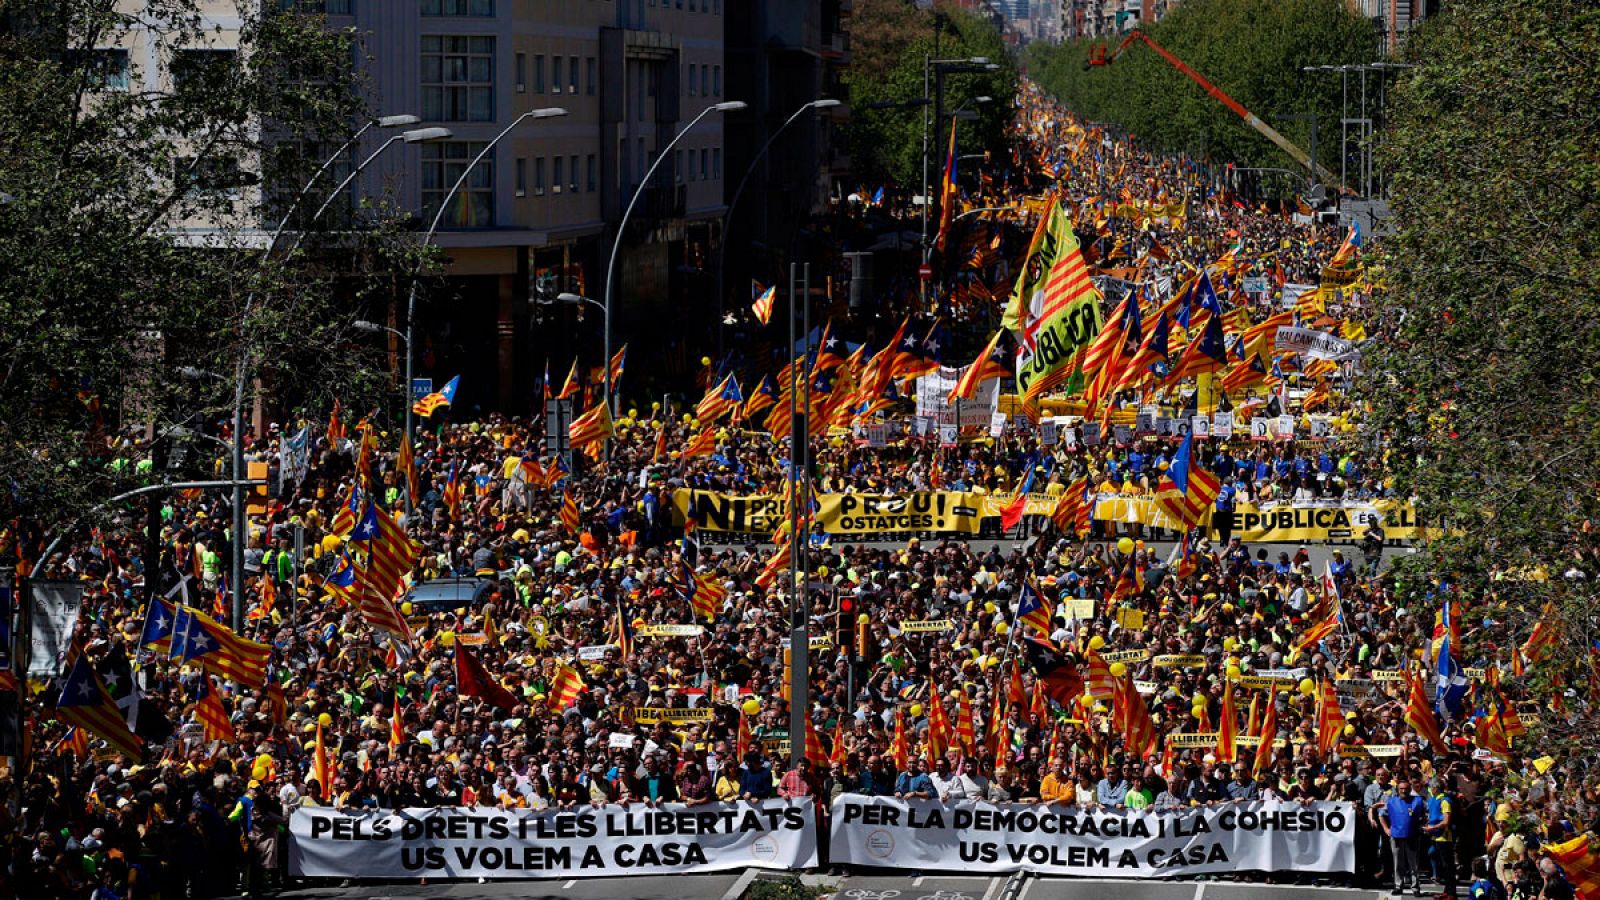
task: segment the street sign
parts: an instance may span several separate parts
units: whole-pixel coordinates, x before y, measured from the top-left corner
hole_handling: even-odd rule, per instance
[[[429,394],[433,393],[433,378],[413,378],[411,384],[411,394],[413,402],[418,401]]]
[[[919,266],[919,276],[922,281],[931,281],[933,277],[933,271],[930,264],[924,263]]]

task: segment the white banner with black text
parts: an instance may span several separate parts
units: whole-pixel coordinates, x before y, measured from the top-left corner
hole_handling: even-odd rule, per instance
[[[1162,811],[1106,811],[1051,805],[906,800],[845,794],[832,807],[830,862],[911,870],[955,869],[989,873],[1030,872],[1055,875],[1131,878],[1170,877],[1241,871],[1353,872],[1355,859],[1353,806],[1348,803],[1250,802]]]
[[[701,872],[743,868],[798,869],[817,865],[816,809],[810,800],[773,800],[755,804],[664,805],[652,809],[642,805],[534,811],[460,807],[407,809],[399,812],[350,813],[326,808],[301,808],[290,817],[290,873],[295,876],[366,878],[413,877],[511,879],[566,878]]]

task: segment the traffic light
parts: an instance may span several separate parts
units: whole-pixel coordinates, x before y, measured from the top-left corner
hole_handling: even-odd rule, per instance
[[[838,616],[836,624],[835,646],[853,653],[853,631],[855,619],[855,603],[853,595],[846,594],[840,597]]]

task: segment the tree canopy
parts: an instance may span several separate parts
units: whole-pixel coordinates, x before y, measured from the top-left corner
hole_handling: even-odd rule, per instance
[[[321,20],[278,10],[278,4],[240,4],[239,53],[213,52],[215,36],[193,0],[149,0],[133,6],[99,0],[0,0],[0,231],[0,348],[0,470],[8,481],[0,496],[0,519],[45,514],[60,521],[113,494],[127,471],[111,459],[141,456],[144,447],[118,439],[118,425],[199,429],[217,422],[233,404],[233,377],[240,358],[252,361],[248,375],[266,382],[279,406],[290,410],[339,385],[349,403],[378,385],[356,352],[336,352],[364,287],[358,275],[384,267],[363,237],[335,272],[320,264],[259,263],[266,232],[284,204],[276,185],[290,185],[290,196],[363,116],[349,35],[327,30]],[[144,69],[144,54],[107,51],[147,40],[155,44],[159,78]],[[208,370],[222,377],[191,382],[177,377],[181,369]],[[334,184],[326,175],[311,196],[318,204]]]
[[[1444,520],[1450,533],[1428,545],[1414,568],[1462,585],[1488,601],[1489,615],[1534,618],[1552,601],[1567,638],[1581,648],[1569,660],[1586,663],[1589,644],[1599,634],[1596,584],[1564,575],[1575,566],[1594,572],[1597,561],[1596,517],[1600,514],[1600,332],[1600,208],[1593,199],[1600,182],[1600,113],[1593,99],[1600,95],[1600,10],[1581,0],[1463,0],[1410,37],[1405,56],[1414,65],[1393,95],[1393,126],[1383,157],[1392,174],[1398,235],[1386,243],[1387,290],[1379,295],[1388,324],[1369,357],[1371,424],[1388,438],[1387,458],[1397,491],[1416,494],[1424,514]]]
[[[944,82],[944,112],[949,113],[963,106],[978,113],[978,121],[961,124],[958,134],[962,153],[1001,152],[1008,146],[1007,131],[1018,82],[1014,64],[999,32],[988,22],[962,9],[944,6],[922,11],[907,0],[865,0],[856,4],[851,20],[852,62],[846,76],[851,102],[851,119],[848,130],[853,175],[866,183],[893,182],[920,190],[924,109],[920,107],[873,109],[874,104],[902,104],[923,97],[924,58],[949,59],[985,57],[998,68],[989,72],[947,75]],[[933,127],[929,140],[930,178],[937,179],[949,134],[947,125]],[[982,105],[971,102],[978,96],[990,96],[994,102]]]
[[[1161,45],[1309,153],[1311,123],[1286,117],[1313,113],[1319,117],[1319,162],[1336,172],[1340,85],[1337,74],[1301,72],[1305,66],[1372,62],[1378,49],[1371,24],[1349,11],[1343,0],[1187,0],[1145,31]],[[1076,113],[1092,121],[1116,125],[1155,149],[1246,165],[1297,168],[1295,162],[1147,46],[1134,43],[1108,67],[1088,67],[1093,41],[1076,41],[1063,44],[1030,44],[1025,59],[1030,75]],[[1107,53],[1115,49],[1118,40],[1110,40]]]

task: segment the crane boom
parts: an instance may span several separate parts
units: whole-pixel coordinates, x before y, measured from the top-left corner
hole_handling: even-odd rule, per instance
[[[1169,63],[1197,84],[1210,96],[1229,108],[1247,124],[1281,149],[1323,182],[1338,184],[1338,179],[1323,166],[1314,164],[1307,153],[1181,60],[1142,30],[1136,28],[1128,34],[1112,53],[1105,55],[1102,46],[1099,53],[1091,52],[1089,65],[1109,65],[1136,40],[1143,42]]]

